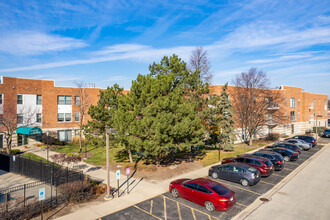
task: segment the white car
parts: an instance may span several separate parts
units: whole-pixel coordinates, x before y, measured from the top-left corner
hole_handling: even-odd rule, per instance
[[[299,139],[286,139],[285,142],[292,144],[298,145],[300,147],[304,150],[308,150],[312,148],[312,144]]]

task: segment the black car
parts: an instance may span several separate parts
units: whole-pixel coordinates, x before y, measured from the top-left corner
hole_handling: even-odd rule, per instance
[[[275,144],[271,146],[267,146],[266,148],[275,148],[277,147],[286,148],[293,151],[298,153],[301,154],[302,148],[301,148],[297,145],[292,144],[288,143],[284,143],[279,142],[275,143]]]
[[[266,150],[272,151],[278,153],[282,155],[284,159],[284,161],[291,161],[289,160],[293,161],[297,160],[299,158],[299,154],[293,151],[286,148],[282,148],[278,147],[279,148],[267,148]]]
[[[219,178],[231,181],[240,183],[244,186],[253,185],[259,182],[261,177],[260,172],[259,170],[255,168],[245,164],[239,163],[227,163],[229,164],[225,164],[213,166],[209,169],[209,176],[211,176],[215,179]]]
[[[306,142],[311,143],[313,147],[317,145],[316,139],[314,137],[305,135],[297,135],[291,138],[292,139],[300,139],[305,141]]]
[[[268,158],[274,165],[274,169],[277,171],[279,171],[283,169],[284,167],[284,159],[282,155],[278,153],[271,151],[261,150],[257,152],[255,152],[252,154],[256,156]]]
[[[322,134],[323,137],[330,137],[330,129],[325,129]]]

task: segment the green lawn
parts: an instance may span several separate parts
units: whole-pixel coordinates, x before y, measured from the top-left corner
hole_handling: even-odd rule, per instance
[[[88,159],[86,159],[83,161],[96,165],[105,165],[106,163],[106,147],[98,147],[87,145],[87,152],[89,152],[93,154],[93,156]],[[79,145],[75,144],[70,144],[68,145],[67,145],[52,149],[52,151],[56,151],[55,152],[68,154],[73,153],[78,153],[80,148],[79,149]],[[110,147],[109,156],[110,163],[111,162],[119,162],[117,158],[116,157],[117,153],[123,149]],[[83,151],[78,155],[84,156],[85,149],[83,145]]]
[[[266,142],[264,141],[258,142],[257,141],[253,143],[253,146],[249,146],[245,144],[239,144],[235,145],[235,151],[233,152],[227,152],[221,151],[220,158],[220,160],[227,157],[232,157],[238,155],[243,154],[254,149],[264,146],[271,143],[272,142]],[[202,149],[205,153],[205,154],[204,158],[200,160],[203,166],[207,166],[213,164],[217,162],[219,162],[218,157],[219,152],[218,149]]]
[[[32,153],[25,153],[23,156],[23,158],[31,159],[32,160],[39,161],[39,162],[41,161],[45,163],[47,163],[47,160],[44,158],[39,156]],[[52,163],[51,161],[50,163]]]

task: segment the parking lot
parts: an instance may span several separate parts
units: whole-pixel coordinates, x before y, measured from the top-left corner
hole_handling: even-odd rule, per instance
[[[286,162],[285,167],[282,171],[275,171],[271,176],[264,178],[257,184],[253,186],[244,187],[240,184],[218,179],[216,181],[224,185],[235,192],[237,200],[236,204],[225,212],[217,211],[210,213],[203,207],[194,203],[181,198],[176,199],[168,192],[149,199],[140,203],[134,205],[122,210],[103,217],[102,219],[181,219],[226,219],[231,219],[240,212],[256,200],[260,196],[261,196],[271,189],[284,178],[293,171],[300,165],[322,148],[325,144],[330,142],[330,139],[325,139],[321,138],[318,142],[318,145],[308,151],[303,151],[297,161],[293,162]]]

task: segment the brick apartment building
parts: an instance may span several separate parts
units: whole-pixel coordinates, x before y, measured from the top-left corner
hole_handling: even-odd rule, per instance
[[[5,118],[6,114],[17,114],[17,126],[20,127],[26,125],[30,127],[39,127],[43,133],[50,132],[54,137],[54,133],[60,141],[71,141],[73,136],[78,134],[79,128],[80,113],[79,108],[80,101],[79,94],[79,88],[73,87],[56,87],[53,80],[42,80],[26,79],[7,77],[0,77],[0,112]],[[36,143],[36,141],[40,141],[41,137],[40,133],[28,135],[23,133],[21,134],[14,134],[12,145],[17,146]],[[89,105],[97,103],[100,88],[86,88],[86,94],[88,94]],[[0,148],[6,147],[6,143],[4,135],[5,128],[0,126]],[[85,119],[88,120],[88,115]]]
[[[281,124],[274,126],[274,123],[267,124],[263,127],[259,133],[255,135],[255,138],[262,137],[266,136],[269,133],[279,133],[281,136],[304,132],[305,131],[311,129],[316,126],[316,122],[318,127],[327,127],[328,115],[327,116],[328,108],[328,95],[320,94],[316,94],[304,91],[302,88],[289,86],[282,86],[276,90],[280,92],[280,93],[283,98],[283,103],[275,103],[278,105],[269,107],[269,114],[281,108],[285,110],[282,112],[288,116],[288,120],[286,124]],[[215,85],[210,87],[210,94],[215,94],[220,95],[222,87],[222,85]],[[237,140],[241,140],[245,138],[242,137],[242,130],[238,124],[236,124],[236,132]],[[229,99],[236,88],[232,86],[228,86]]]
[[[8,77],[0,77],[0,114],[4,117],[7,113],[11,113],[14,117],[18,124],[19,130],[14,134],[12,145],[17,146],[30,144],[34,144],[41,139],[41,133],[49,132],[61,141],[66,141],[70,142],[74,136],[79,134],[79,122],[80,118],[79,109],[80,103],[79,92],[79,88],[73,87],[58,87],[54,85],[54,81],[48,80],[41,80],[27,79]],[[281,86],[279,90],[285,98],[285,103],[275,108],[285,108],[286,113],[290,116],[290,124],[271,126],[265,126],[262,133],[258,134],[260,136],[266,135],[270,132],[276,132],[282,134],[300,133],[316,125],[316,116],[318,116],[318,126],[327,126],[327,107],[328,95],[314,94],[305,91],[301,88],[286,86]],[[96,88],[86,88],[86,94],[89,100],[88,105],[96,104],[99,98],[99,91],[104,89]],[[5,129],[0,126],[0,148],[6,147],[6,142],[4,136]],[[222,85],[215,85],[210,88],[212,94],[220,94]],[[27,130],[25,125],[29,126],[32,130]],[[234,88],[230,86],[229,93]],[[87,114],[85,120],[89,119]],[[240,128],[237,126],[237,132]],[[28,136],[26,132],[30,132]]]

